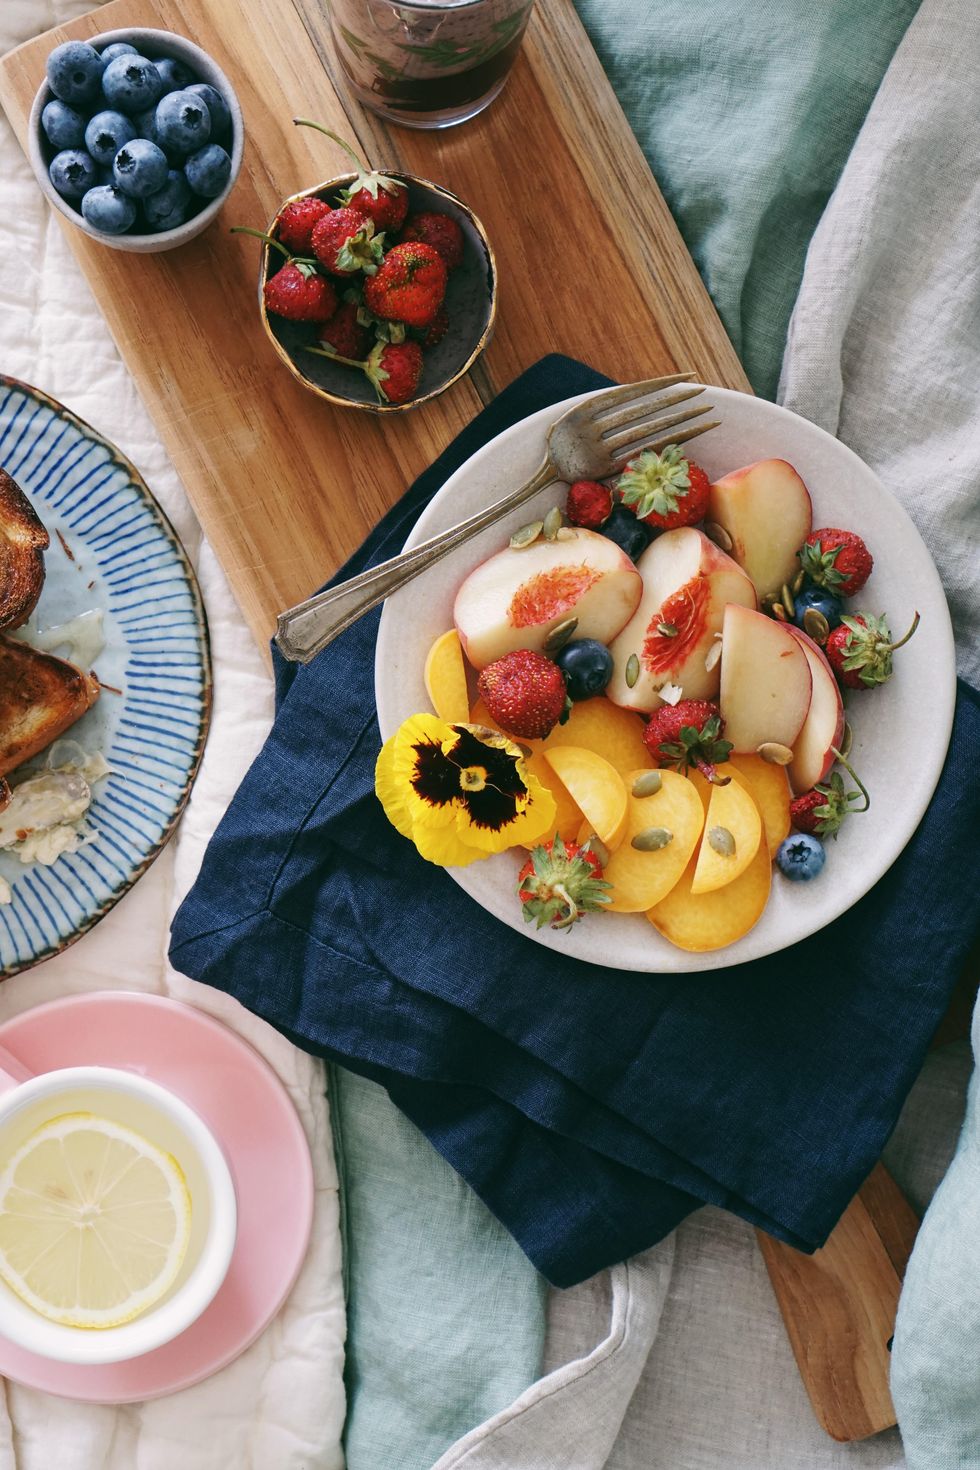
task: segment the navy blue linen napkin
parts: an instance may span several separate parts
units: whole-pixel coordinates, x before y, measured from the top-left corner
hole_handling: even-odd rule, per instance
[[[201,874],[174,921],[171,958],[177,969],[229,992],[304,1048],[376,1079],[484,1199],[550,1281],[566,1286],[653,1244],[703,1201],[723,1205],[804,1250],[820,1245],[880,1153],[980,923],[974,842],[979,819],[980,696],[961,685],[953,743],[938,793],[911,844],[883,880],[846,916],[795,948],[749,966],[698,975],[638,975],[590,966],[545,949],[493,919],[394,832],[373,793],[373,770],[380,743],[372,692],[377,613],[365,618],[305,669],[276,662],[278,713],[273,731],[208,848]],[[474,421],[388,515],[338,577],[346,576],[397,551],[429,497],[472,452],[503,428],[541,407],[606,382],[581,364],[551,356],[526,373]]]

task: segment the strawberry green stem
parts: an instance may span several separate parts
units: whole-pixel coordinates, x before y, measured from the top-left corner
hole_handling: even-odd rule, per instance
[[[864,799],[864,806],[853,809],[857,812],[862,812],[868,810],[870,806],[870,796],[866,788],[847,759],[836,747],[831,746],[831,751],[838,763],[842,765],[855,783]]]
[[[292,261],[294,258],[282,243],[273,237],[261,231],[249,227],[235,226],[230,229],[230,233],[242,233],[259,239],[280,252],[288,261]],[[304,263],[316,264],[312,260]]]
[[[306,346],[305,348],[308,352],[324,356],[334,361],[364,370],[366,369],[366,361],[350,359],[324,347]]]
[[[899,640],[886,646],[886,652],[893,652],[907,643],[911,638],[915,632],[920,622],[920,613],[916,611],[912,622],[906,634]]]
[[[293,118],[294,125],[310,127],[322,133],[341,147],[353,161],[359,174],[365,172],[365,168],[358,156],[346,141],[321,124],[313,120],[305,118]]]

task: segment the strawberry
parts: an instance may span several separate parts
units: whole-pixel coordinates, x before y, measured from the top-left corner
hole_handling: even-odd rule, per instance
[[[836,528],[823,528],[810,532],[799,553],[801,566],[811,582],[841,597],[853,596],[865,585],[873,568],[873,559],[863,539],[854,533]]]
[[[425,328],[412,329],[423,347],[431,347],[437,344],[444,337],[449,326],[449,316],[443,304],[438,310],[431,323]]]
[[[338,307],[336,294],[330,282],[316,271],[315,265],[310,262],[290,260],[266,282],[263,291],[263,299],[267,311],[290,320],[312,322],[328,322]]]
[[[367,356],[370,344],[370,332],[358,321],[358,305],[353,302],[342,302],[330,320],[319,333],[320,342],[332,348],[338,354],[349,359],[362,360]]]
[[[535,922],[538,929],[549,923],[553,929],[567,929],[586,913],[600,911],[610,900],[609,890],[611,885],[602,879],[602,869],[597,856],[590,847],[571,842],[565,843],[557,833],[549,842],[534,848],[519,873],[518,892],[526,922]]]
[[[870,688],[885,683],[892,675],[892,654],[912,637],[919,623],[919,615],[916,611],[911,625],[903,637],[893,643],[887,621],[884,616],[877,618],[867,612],[843,617],[839,626],[831,630],[824,645],[824,651],[840,682],[847,688],[856,689]]]
[[[404,322],[409,326],[426,327],[432,323],[443,301],[447,282],[447,268],[441,257],[431,246],[421,242],[407,242],[395,246],[389,251],[379,269],[365,282],[364,297],[366,306],[380,318]]]
[[[543,738],[567,716],[568,701],[564,677],[555,664],[541,654],[527,649],[521,649],[509,653],[485,667],[478,676],[478,689],[493,720],[508,734],[529,739]]]
[[[719,777],[715,768],[728,759],[732,744],[721,738],[725,727],[718,706],[710,701],[686,699],[674,705],[664,704],[652,714],[643,732],[643,742],[659,766],[669,766],[682,772],[693,765],[712,783],[722,785],[730,783],[731,776]]]
[[[566,516],[571,525],[595,530],[602,526],[609,517],[613,507],[613,497],[609,487],[597,481],[581,480],[570,485],[566,506]]]
[[[710,482],[704,470],[694,462],[687,459],[677,445],[668,445],[661,455],[650,449],[642,452],[626,465],[617,482],[616,489],[623,503],[632,509],[638,518],[650,525],[662,529],[691,525],[703,519],[707,512]]]
[[[340,146],[350,157],[356,167],[356,178],[340,194],[341,204],[350,206],[371,220],[378,231],[397,231],[404,222],[408,208],[408,189],[405,183],[375,170],[367,170],[356,153],[347,142],[315,121],[303,118],[294,118],[294,124],[315,128]]]
[[[383,236],[375,234],[373,220],[355,210],[349,208],[331,209],[316,222],[312,234],[312,249],[318,260],[332,275],[347,276],[361,270],[367,275],[373,275],[383,257]]]
[[[858,790],[845,790],[842,777],[835,771],[827,783],[822,783],[791,801],[790,814],[793,826],[798,831],[821,837],[836,837],[845,817],[853,811],[864,812],[870,807],[870,798],[868,793],[849,765],[845,762],[846,769],[857,783]],[[851,805],[863,799],[864,805],[857,807]]]
[[[464,238],[462,230],[457,221],[447,215],[436,212],[426,211],[413,216],[403,229],[400,237],[402,241],[421,241],[433,247],[441,256],[450,272],[457,268],[461,263],[464,251]]]
[[[292,253],[307,255],[312,251],[312,230],[322,216],[330,211],[331,206],[323,200],[312,196],[287,203],[281,211],[276,221],[278,238]]]
[[[405,403],[416,395],[423,368],[422,350],[417,343],[408,341],[401,343],[377,342],[364,365],[368,377],[383,400],[393,404]]]

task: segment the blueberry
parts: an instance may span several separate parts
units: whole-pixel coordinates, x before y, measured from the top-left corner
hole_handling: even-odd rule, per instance
[[[794,595],[795,614],[792,620],[799,628],[804,629],[804,615],[807,610],[813,609],[822,613],[831,629],[839,625],[843,614],[843,605],[841,600],[828,590],[815,586],[807,586],[800,593]]]
[[[206,83],[195,83],[186,89],[202,98],[207,106],[211,119],[211,138],[216,141],[230,141],[232,133],[232,119],[230,110],[222,94],[214,87]]]
[[[57,149],[69,149],[82,147],[84,143],[85,117],[59,100],[54,98],[44,106],[41,116],[41,126],[49,142]]]
[[[653,538],[653,532],[646,524],[638,520],[631,510],[618,502],[613,508],[611,513],[600,529],[600,534],[612,540],[635,561],[646,548]]]
[[[56,98],[74,108],[96,100],[105,66],[103,59],[91,45],[77,41],[69,41],[55,48],[47,58],[46,68],[48,83]]]
[[[188,67],[181,62],[168,57],[157,59],[154,63],[163,83],[163,89],[162,96],[187,88],[194,80],[194,74]]]
[[[169,94],[161,100],[157,107],[155,117],[156,134],[160,145],[176,153],[185,155],[194,153],[208,143],[211,129],[211,117],[206,103],[196,94],[181,90]]]
[[[150,231],[157,232],[172,229],[184,223],[189,215],[194,203],[190,189],[181,170],[171,170],[163,187],[144,201],[143,208],[145,218]]]
[[[94,115],[87,125],[85,132],[85,145],[97,164],[104,166],[111,165],[116,155],[121,148],[136,137],[136,130],[132,121],[121,113],[114,111],[103,111]]]
[[[97,167],[90,155],[82,150],[73,149],[60,151],[53,159],[49,167],[49,176],[54,187],[61,196],[70,200],[80,199],[97,181]]]
[[[102,78],[102,90],[109,107],[129,115],[140,113],[155,105],[161,98],[163,83],[153,63],[142,56],[125,54],[108,63]]]
[[[597,640],[585,638],[568,642],[555,657],[555,662],[564,674],[567,692],[572,701],[585,700],[601,694],[608,684],[613,672],[613,658],[607,647]]]
[[[92,187],[81,200],[81,211],[86,221],[96,229],[104,233],[119,234],[130,228],[136,219],[137,205],[114,185]]]
[[[822,842],[815,836],[799,833],[794,833],[783,841],[777,849],[775,861],[783,875],[793,882],[802,882],[809,881],[819,875],[824,866],[826,855]]]
[[[231,160],[227,152],[217,144],[209,144],[188,158],[185,165],[185,173],[192,192],[202,197],[212,199],[218,197],[227,186],[231,171]]]
[[[156,130],[155,116],[156,110],[155,106],[136,115],[133,119],[137,137],[146,139],[160,145]]]
[[[158,146],[148,140],[137,138],[127,144],[116,154],[113,164],[113,172],[116,185],[131,197],[142,199],[158,191],[167,182],[168,166],[166,156]]]
[[[139,55],[136,47],[128,43],[116,42],[105,47],[100,53],[104,64],[107,65],[111,61],[122,55]]]

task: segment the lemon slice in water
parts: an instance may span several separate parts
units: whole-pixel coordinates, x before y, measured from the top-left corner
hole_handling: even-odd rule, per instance
[[[158,1301],[175,1281],[188,1247],[192,1207],[184,1176],[175,1159],[126,1126],[88,1112],[72,1112],[56,1117],[38,1128],[13,1154],[0,1175],[0,1277],[33,1310],[59,1324],[88,1329],[108,1328],[130,1321]]]

